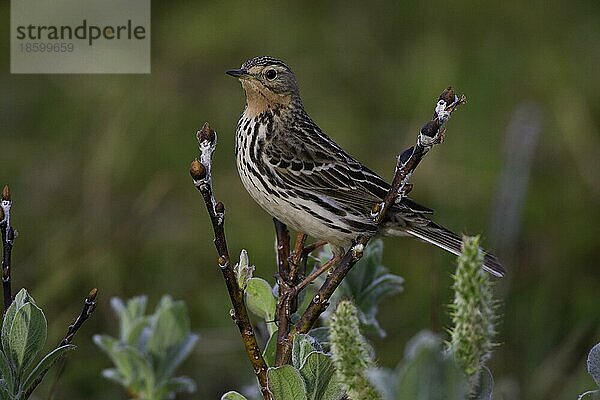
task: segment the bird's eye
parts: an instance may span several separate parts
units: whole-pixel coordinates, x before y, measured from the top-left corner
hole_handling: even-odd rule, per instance
[[[277,71],[273,69],[270,69],[266,71],[265,76],[268,80],[273,80],[275,79],[277,75]]]

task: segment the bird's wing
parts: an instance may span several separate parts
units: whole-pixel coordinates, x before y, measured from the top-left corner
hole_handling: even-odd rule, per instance
[[[339,205],[356,211],[360,213],[368,213],[374,204],[382,200],[389,188],[389,184],[351,156],[322,132],[316,125],[300,127],[292,132],[288,132],[285,136],[275,135],[265,140],[262,153],[266,163],[274,174],[284,185],[335,201]],[[396,208],[407,208],[414,212],[431,213],[431,209],[421,206],[406,197]]]

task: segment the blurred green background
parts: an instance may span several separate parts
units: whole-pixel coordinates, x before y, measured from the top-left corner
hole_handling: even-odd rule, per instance
[[[200,392],[188,398],[216,399],[225,391],[252,383],[251,372],[228,312],[230,305],[218,267],[206,210],[188,175],[189,162],[197,155],[195,132],[207,119],[220,135],[214,169],[216,195],[227,207],[226,229],[232,255],[246,247],[259,274],[273,282],[274,269],[272,219],[253,203],[239,182],[233,156],[234,130],[245,101],[239,83],[223,73],[253,56],[267,54],[286,60],[297,74],[307,110],[320,126],[356,157],[389,180],[397,153],[412,144],[420,125],[427,120],[439,92],[451,83],[470,100],[450,121],[445,144],[433,150],[413,177],[412,198],[437,210],[436,220],[459,231],[483,234],[485,247],[495,249],[510,273],[495,286],[499,305],[498,346],[490,365],[496,379],[497,399],[571,399],[594,384],[585,373],[585,354],[600,337],[599,207],[600,89],[600,3],[596,1],[511,1],[497,2],[459,1],[347,2],[152,2],[152,73],[148,75],[10,75],[9,70],[9,2],[0,5],[2,49],[0,87],[0,181],[10,183],[13,195],[13,221],[20,234],[13,253],[14,285],[28,287],[50,319],[50,342],[59,340],[90,287],[100,288],[99,310],[75,338],[80,350],[71,355],[56,392],[59,399],[125,399],[125,395],[99,375],[111,363],[91,342],[92,333],[117,333],[108,299],[147,293],[153,306],[164,292],[188,303],[194,328],[203,338],[181,372],[196,378]],[[405,292],[387,300],[379,313],[387,338],[373,338],[382,366],[395,366],[408,339],[422,328],[442,332],[449,322],[447,314],[454,257],[411,239],[386,239],[385,264],[406,279]],[[54,375],[37,395],[44,399]]]

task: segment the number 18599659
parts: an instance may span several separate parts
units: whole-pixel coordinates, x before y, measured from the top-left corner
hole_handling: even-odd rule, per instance
[[[73,43],[61,42],[54,42],[56,43],[48,42],[27,42],[25,43],[20,43],[20,51],[28,53],[63,53],[72,52],[76,49]]]

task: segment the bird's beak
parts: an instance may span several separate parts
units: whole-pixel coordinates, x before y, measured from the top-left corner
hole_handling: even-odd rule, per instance
[[[226,71],[226,74],[230,75],[230,76],[238,78],[242,78],[247,76],[249,75],[247,71],[248,70],[242,69],[232,69],[234,70],[230,70]]]

